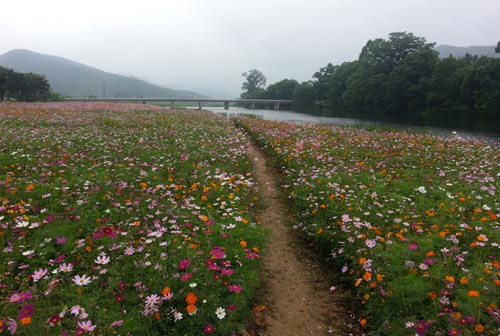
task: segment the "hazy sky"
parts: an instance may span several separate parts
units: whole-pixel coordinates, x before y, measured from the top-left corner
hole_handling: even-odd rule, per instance
[[[500,0],[265,0],[142,0],[138,1],[92,0],[2,0],[0,7],[0,54],[16,48],[21,48],[68,58],[112,73],[126,73],[148,78],[156,82],[191,88],[198,86],[211,87],[239,95],[243,79],[240,74],[255,67],[264,73],[270,84],[285,78],[293,78],[300,82],[311,79],[313,73],[330,62],[336,64],[356,59],[361,49],[369,39],[386,38],[391,31],[407,31],[426,38],[430,42],[460,46],[479,45],[493,45],[500,40]]]

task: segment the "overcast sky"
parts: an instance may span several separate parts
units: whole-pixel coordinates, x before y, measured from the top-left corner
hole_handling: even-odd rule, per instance
[[[361,49],[369,39],[386,38],[390,32],[406,31],[425,38],[430,42],[460,46],[481,45],[493,45],[500,40],[500,0],[236,0],[119,0],[2,0],[0,6],[0,54],[18,48],[59,56],[114,73],[125,73],[148,78],[156,82],[188,88],[199,86],[209,87],[239,95],[243,79],[240,74],[254,67],[263,72],[270,84],[285,78],[308,81],[318,69],[330,62],[336,64],[356,59]]]

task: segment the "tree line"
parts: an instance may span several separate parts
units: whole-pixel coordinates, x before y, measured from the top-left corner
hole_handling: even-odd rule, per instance
[[[59,100],[60,96],[52,92],[51,92],[49,84],[45,76],[32,73],[23,73],[17,72],[11,69],[0,66],[0,101],[9,100],[22,101]]]
[[[241,97],[276,99],[292,99],[296,111],[326,116],[358,118],[418,125],[426,125],[499,132],[500,126],[500,58],[482,57],[467,55],[462,58],[449,57],[440,60],[438,52],[433,49],[435,43],[427,43],[426,39],[407,32],[394,32],[386,39],[380,38],[368,41],[362,49],[358,59],[338,65],[328,64],[317,71],[310,80],[299,84],[293,80],[285,79],[269,86],[265,89],[260,85],[243,93]]]

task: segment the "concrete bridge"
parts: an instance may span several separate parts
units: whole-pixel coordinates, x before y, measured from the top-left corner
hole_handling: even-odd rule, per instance
[[[200,111],[202,107],[202,103],[224,103],[224,109],[228,111],[230,103],[247,105],[250,104],[251,108],[254,109],[256,104],[268,105],[272,105],[275,110],[279,110],[280,105],[292,105],[294,101],[290,100],[257,99],[216,99],[182,98],[65,98],[64,101],[98,102],[142,102],[144,105],[147,102],[169,102],[173,108],[175,102],[188,102],[197,103]]]

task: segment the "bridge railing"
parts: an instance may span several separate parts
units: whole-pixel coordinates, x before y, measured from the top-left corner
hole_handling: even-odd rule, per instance
[[[293,100],[258,99],[223,99],[201,98],[65,98],[64,101],[94,102],[142,102],[144,105],[147,102],[170,102],[173,108],[175,102],[187,102],[198,103],[198,108],[201,109],[203,103],[224,103],[224,109],[229,109],[229,103],[243,104],[246,105],[250,104],[251,108],[255,108],[255,104],[268,105],[273,105],[275,109],[279,109],[280,105],[293,105]]]

